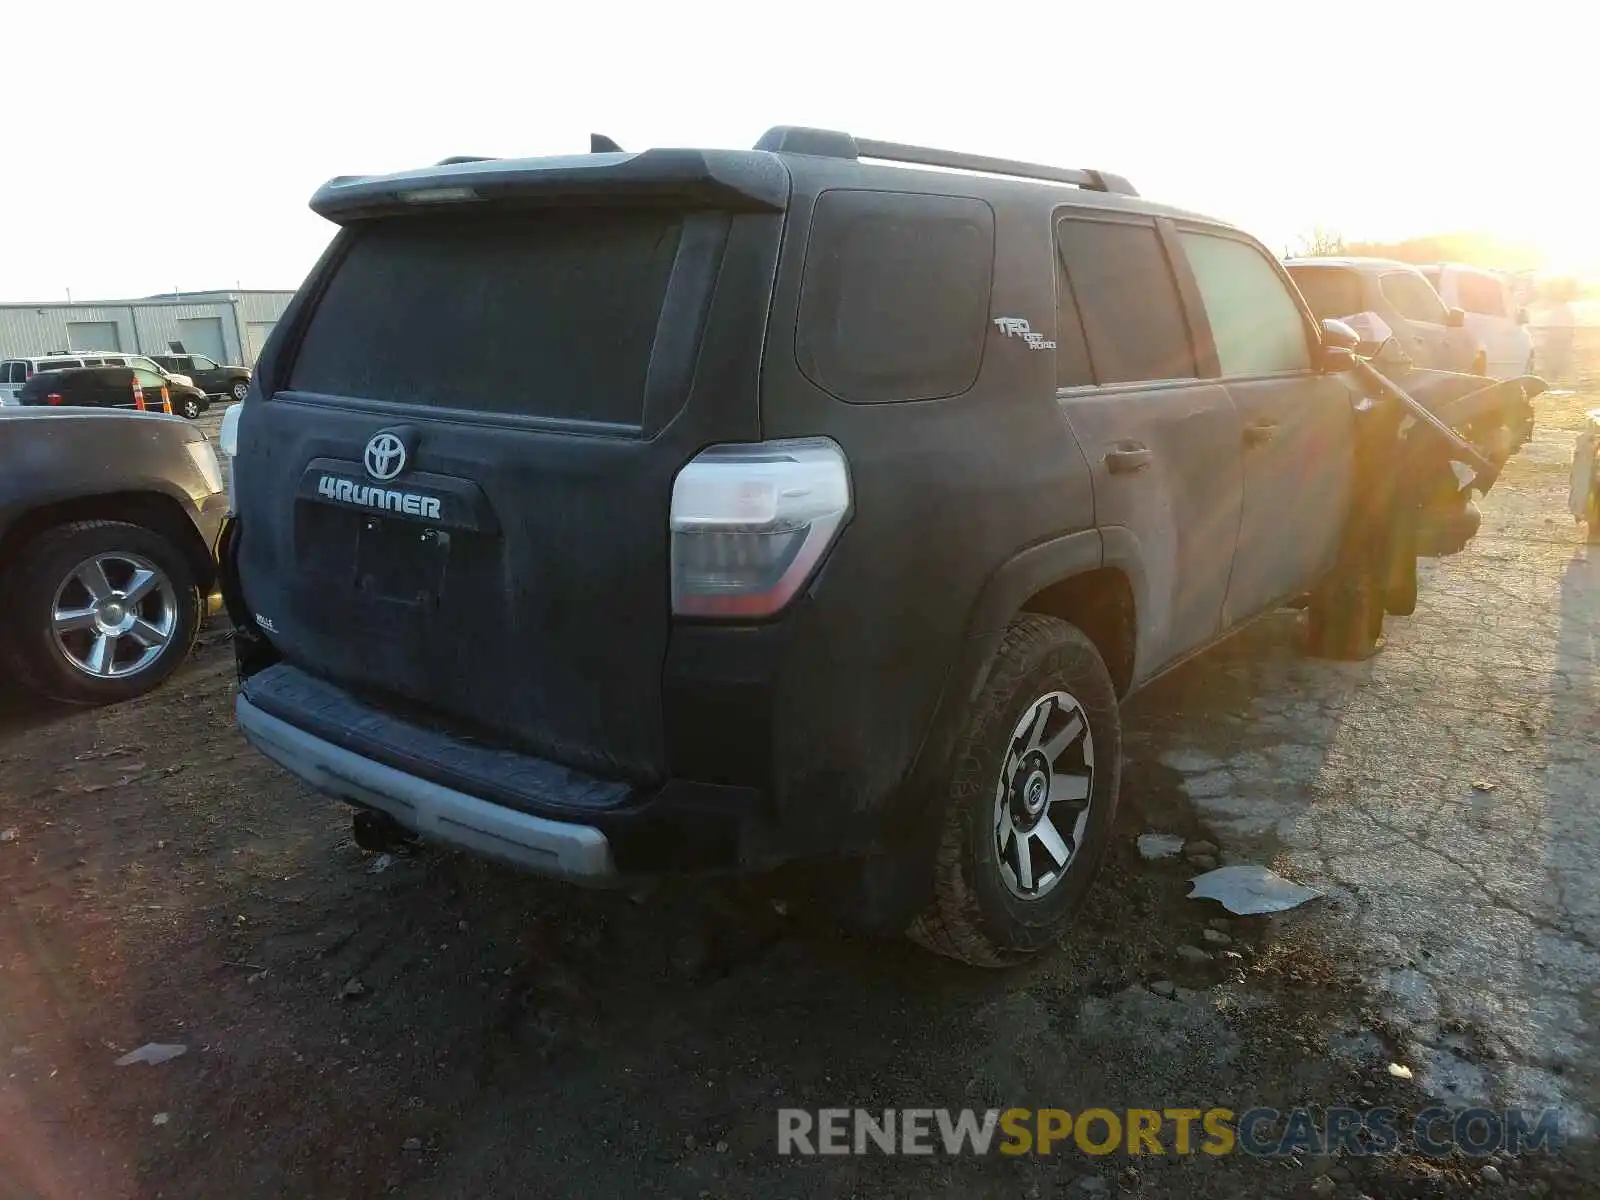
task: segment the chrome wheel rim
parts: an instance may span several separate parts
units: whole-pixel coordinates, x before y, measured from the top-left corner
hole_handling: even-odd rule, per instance
[[[200,413],[198,402],[192,399],[185,400],[183,410],[184,414],[187,418],[194,419],[198,417]]]
[[[1085,836],[1093,800],[1094,748],[1086,712],[1069,693],[1058,691],[1040,697],[1029,706],[1015,726],[1003,759],[994,798],[994,847],[1002,881],[1011,894],[1022,900],[1039,900],[1055,889],[1077,858]]]
[[[246,399],[248,391],[248,384],[241,382],[236,382],[232,388],[232,393],[235,399],[242,402]]]
[[[56,646],[68,663],[80,673],[100,680],[129,677],[147,669],[163,654],[176,632],[179,610],[176,589],[164,572],[148,559],[127,551],[108,551],[86,559],[73,569],[57,588],[51,610],[52,628]]]

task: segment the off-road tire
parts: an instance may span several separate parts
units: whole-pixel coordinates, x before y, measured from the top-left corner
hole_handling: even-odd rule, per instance
[[[24,683],[38,693],[67,704],[94,705],[112,703],[146,693],[163,683],[187,658],[197,636],[201,619],[200,599],[193,569],[181,550],[162,535],[146,527],[125,522],[90,520],[60,526],[42,533],[23,549],[4,589],[10,629],[4,650]],[[178,607],[174,630],[160,657],[138,673],[121,677],[92,678],[69,665],[55,641],[51,618],[58,588],[78,564],[97,554],[117,551],[133,552],[152,562],[172,583]]]
[[[955,746],[941,834],[933,866],[933,899],[907,930],[911,938],[928,949],[973,966],[997,968],[1013,965],[1057,942],[1097,874],[1110,841],[1120,783],[1121,733],[1118,699],[1108,670],[1090,639],[1076,627],[1045,615],[1023,614],[1007,627],[984,687]],[[1088,818],[1081,843],[1058,884],[1039,899],[1018,899],[1004,885],[994,844],[995,792],[1015,724],[1039,698],[1060,690],[1081,706],[1093,741],[1094,759]]]
[[[1317,589],[1308,608],[1308,652],[1315,657],[1344,661],[1362,661],[1374,653],[1381,639],[1386,599],[1382,583],[1373,569],[1337,574]]]

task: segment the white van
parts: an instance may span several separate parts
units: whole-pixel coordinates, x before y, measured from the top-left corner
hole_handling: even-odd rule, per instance
[[[1447,306],[1464,310],[1467,327],[1474,333],[1485,348],[1487,375],[1501,379],[1533,373],[1534,344],[1527,326],[1527,312],[1519,305],[1511,279],[1501,274],[1460,264],[1444,263],[1420,268]]]

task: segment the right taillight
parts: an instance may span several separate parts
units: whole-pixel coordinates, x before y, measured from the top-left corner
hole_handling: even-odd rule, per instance
[[[63,397],[58,393],[51,393],[46,396],[46,405],[55,406],[63,404]]]
[[[684,465],[674,482],[670,509],[672,611],[686,617],[760,618],[778,613],[806,585],[851,512],[851,493],[847,462],[841,447],[826,437],[712,446]]]

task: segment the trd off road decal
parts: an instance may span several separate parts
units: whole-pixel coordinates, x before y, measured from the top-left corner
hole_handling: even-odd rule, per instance
[[[1023,318],[1013,317],[997,317],[992,320],[1003,335],[1009,338],[1020,338],[1025,341],[1029,348],[1036,351],[1056,349],[1056,342],[1045,338],[1042,334],[1032,331],[1029,321]]]

